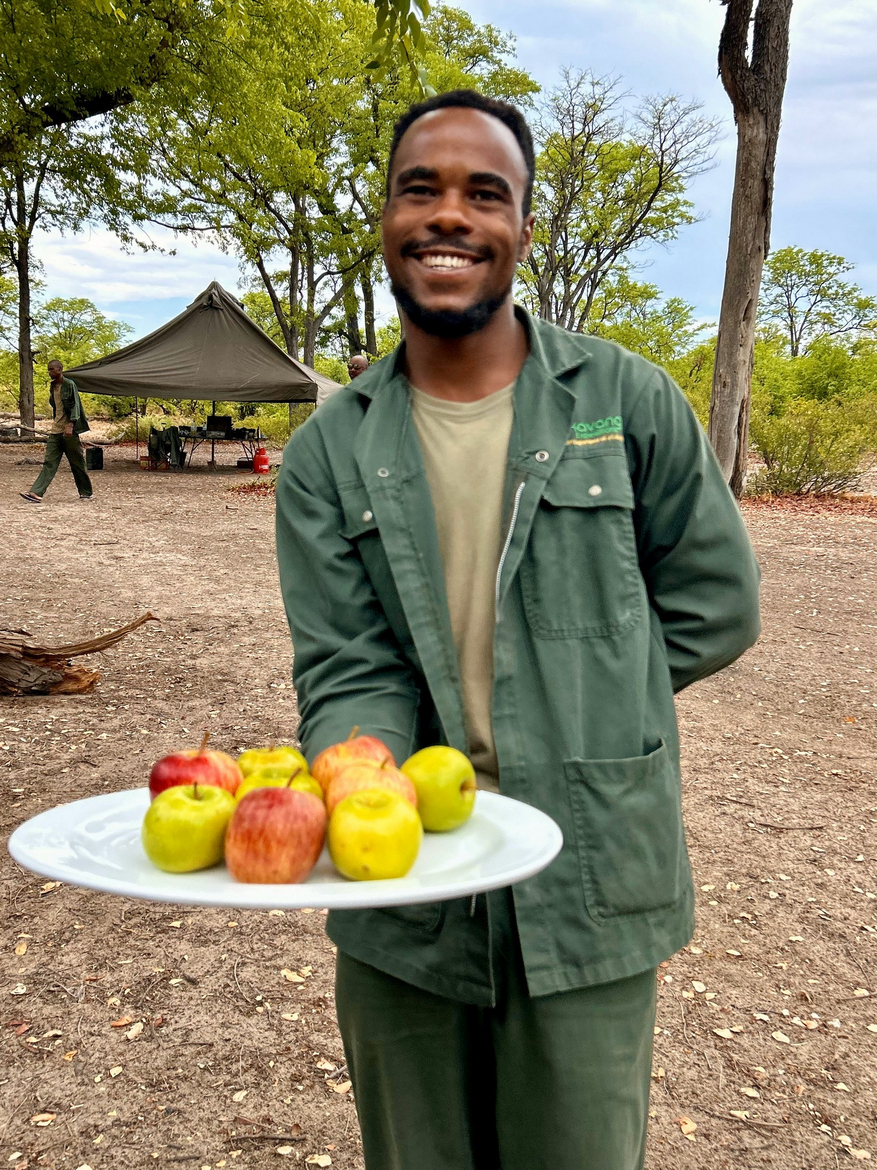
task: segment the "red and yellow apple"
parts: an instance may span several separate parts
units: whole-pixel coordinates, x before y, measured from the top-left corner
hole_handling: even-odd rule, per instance
[[[291,746],[282,744],[272,744],[267,748],[246,750],[238,757],[237,762],[245,778],[258,769],[268,766],[275,766],[287,769],[287,776],[297,769],[307,772],[307,763],[303,754],[297,749]]]
[[[395,767],[370,760],[365,760],[360,763],[352,763],[331,780],[325,797],[327,812],[330,816],[341,801],[355,792],[376,789],[395,792],[402,796],[416,809],[417,800],[415,787],[411,780]]]
[[[329,821],[328,846],[334,864],[342,875],[352,880],[376,880],[402,877],[410,871],[418,855],[423,831],[419,816],[407,799],[397,793],[378,789],[370,789],[347,796],[337,805]]]
[[[221,751],[207,750],[210,732],[205,732],[200,748],[173,753],[162,758],[152,766],[149,783],[150,796],[152,800],[161,792],[172,787],[196,784],[219,787],[234,795],[243,777],[237,762],[229,755]]]
[[[354,727],[346,740],[326,748],[315,757],[310,771],[326,793],[333,778],[351,764],[367,759],[395,767],[395,761],[388,747],[376,737],[358,735],[359,727]]]
[[[257,788],[245,795],[235,808],[225,839],[225,857],[228,870],[236,880],[248,883],[298,883],[305,880],[318,859],[324,844],[327,817],[323,803],[311,793],[285,786]]]
[[[476,779],[474,769],[469,759],[454,747],[435,745],[420,750],[402,764],[399,770],[413,782],[417,797],[417,806],[424,828],[429,831],[441,832],[455,829],[467,821],[473,810],[476,794]]]
[[[175,785],[159,793],[147,809],[141,829],[141,840],[147,856],[159,869],[174,873],[185,873],[214,866],[222,860],[225,836],[235,807],[234,797],[218,785],[195,784],[191,785]]]

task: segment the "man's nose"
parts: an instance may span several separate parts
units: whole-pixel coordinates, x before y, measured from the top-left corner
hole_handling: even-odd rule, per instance
[[[450,187],[441,193],[432,206],[428,226],[438,234],[447,235],[469,233],[472,229],[470,209],[462,191]]]

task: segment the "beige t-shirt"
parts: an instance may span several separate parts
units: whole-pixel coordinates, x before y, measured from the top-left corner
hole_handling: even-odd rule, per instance
[[[495,620],[495,581],[501,550],[503,496],[508,448],[513,418],[513,385],[475,402],[448,402],[412,388],[412,415],[419,439],[434,508],[452,631],[460,668],[470,756],[474,764],[479,787],[498,790],[498,768],[492,729],[493,651]]]
[[[53,383],[51,388],[55,409],[55,413],[52,425],[50,429],[50,433],[55,434],[62,434],[71,421],[65,413],[62,401],[62,383],[57,384]]]

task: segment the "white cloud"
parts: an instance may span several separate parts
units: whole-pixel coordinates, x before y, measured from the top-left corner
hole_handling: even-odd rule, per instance
[[[110,309],[114,304],[183,297],[190,302],[211,280],[217,280],[232,292],[238,287],[240,273],[236,259],[223,253],[215,244],[206,241],[196,244],[186,238],[176,238],[169,232],[157,229],[152,234],[152,242],[161,246],[165,251],[126,251],[113,234],[106,230],[95,228],[78,236],[43,235],[35,241],[35,254],[42,264],[48,295],[89,297],[102,308]]]

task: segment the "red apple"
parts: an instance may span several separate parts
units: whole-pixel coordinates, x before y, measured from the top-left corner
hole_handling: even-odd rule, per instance
[[[320,856],[324,843],[327,817],[324,805],[316,795],[288,787],[255,789],[245,795],[236,807],[227,831],[225,842],[225,859],[228,870],[236,880],[249,883],[298,883],[305,880]]]
[[[346,740],[325,749],[314,759],[311,773],[326,793],[333,778],[350,765],[368,759],[395,767],[395,761],[388,747],[376,737],[358,735],[359,727],[354,727]]]
[[[386,763],[382,764],[369,760],[351,764],[333,778],[326,793],[326,809],[330,816],[340,801],[356,792],[376,789],[395,792],[403,797],[416,809],[417,805],[416,789],[412,781],[398,769]]]
[[[243,778],[240,768],[235,760],[224,752],[207,750],[209,732],[205,732],[200,748],[196,750],[187,750],[165,756],[155,763],[150,774],[149,787],[151,799],[166,789],[181,785],[199,784],[217,786],[234,795]]]

